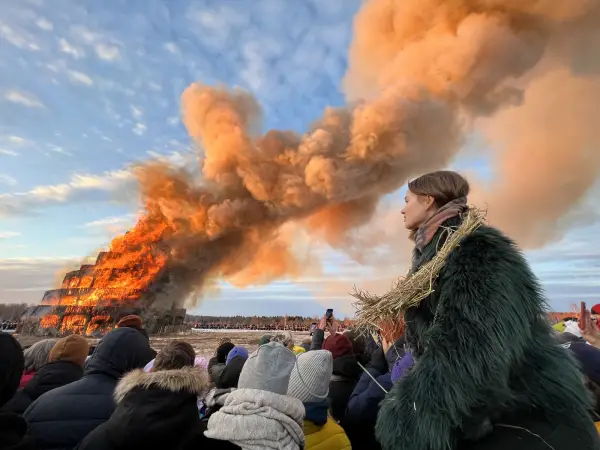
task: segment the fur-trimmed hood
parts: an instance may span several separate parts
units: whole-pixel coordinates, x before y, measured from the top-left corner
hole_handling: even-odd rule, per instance
[[[140,388],[147,389],[151,387],[177,392],[185,391],[198,396],[203,397],[210,388],[210,383],[207,371],[200,367],[187,367],[182,369],[172,370],[167,370],[147,373],[140,369],[130,372],[120,380],[115,390],[114,397],[116,402],[120,403],[126,395],[135,388]]]

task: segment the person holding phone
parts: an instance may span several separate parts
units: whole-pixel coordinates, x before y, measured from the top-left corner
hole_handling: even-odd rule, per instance
[[[333,359],[333,372],[329,386],[329,391],[328,395],[331,406],[331,414],[338,423],[344,420],[345,414],[349,399],[362,373],[353,349],[352,343],[346,335],[337,333],[338,325],[333,313],[333,309],[328,309],[320,321],[316,329],[313,333],[313,337],[311,345],[311,350],[326,350],[331,352]],[[326,340],[324,336],[326,330],[330,332]]]
[[[431,261],[441,262],[430,291],[418,305],[405,310],[406,337],[414,362],[413,368],[396,382],[381,404],[376,425],[376,437],[385,450],[473,450],[510,449],[599,450],[600,440],[591,417],[592,404],[577,366],[556,340],[547,317],[546,301],[539,283],[517,246],[498,230],[477,221],[477,214],[468,207],[469,184],[460,174],[449,171],[438,171],[421,176],[409,183],[402,215],[415,244],[410,277]],[[450,232],[460,230],[464,233],[460,243],[445,255],[438,255]],[[466,218],[478,225],[473,229],[460,228]]]

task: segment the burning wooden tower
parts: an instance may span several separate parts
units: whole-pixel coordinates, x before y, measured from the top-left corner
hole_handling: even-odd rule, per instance
[[[20,326],[22,333],[57,336],[74,333],[90,336],[101,336],[113,328],[122,317],[131,314],[141,315],[148,333],[157,333],[176,330],[182,327],[186,309],[167,307],[159,308],[157,304],[165,304],[157,301],[164,293],[162,289],[168,284],[164,266],[165,258],[148,252],[143,259],[137,258],[131,263],[132,259],[115,252],[100,252],[94,265],[82,265],[80,269],[66,274],[60,288],[46,291],[39,306],[32,307],[23,315]]]

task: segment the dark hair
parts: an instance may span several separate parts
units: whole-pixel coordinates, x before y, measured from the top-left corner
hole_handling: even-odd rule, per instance
[[[426,195],[433,198],[437,207],[441,207],[454,200],[468,196],[470,188],[466,179],[456,172],[450,171],[436,171],[421,176],[413,180],[408,183],[408,188],[413,194],[420,195]]]
[[[184,341],[179,341],[175,340],[168,343],[157,355],[153,367],[153,371],[180,369],[187,366],[194,366],[195,358],[196,356],[193,347],[188,343]]]

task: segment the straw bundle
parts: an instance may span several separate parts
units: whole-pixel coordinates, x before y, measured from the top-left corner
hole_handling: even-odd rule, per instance
[[[462,224],[457,229],[445,228],[448,236],[444,244],[437,252],[434,258],[423,265],[414,273],[399,279],[395,287],[389,292],[380,296],[356,289],[353,295],[357,300],[354,305],[357,309],[356,320],[358,327],[367,330],[381,330],[382,325],[391,319],[399,320],[406,309],[419,305],[421,301],[432,293],[434,289],[434,283],[445,264],[448,255],[459,246],[461,241],[484,223],[484,214],[476,208],[470,208],[463,216]]]

